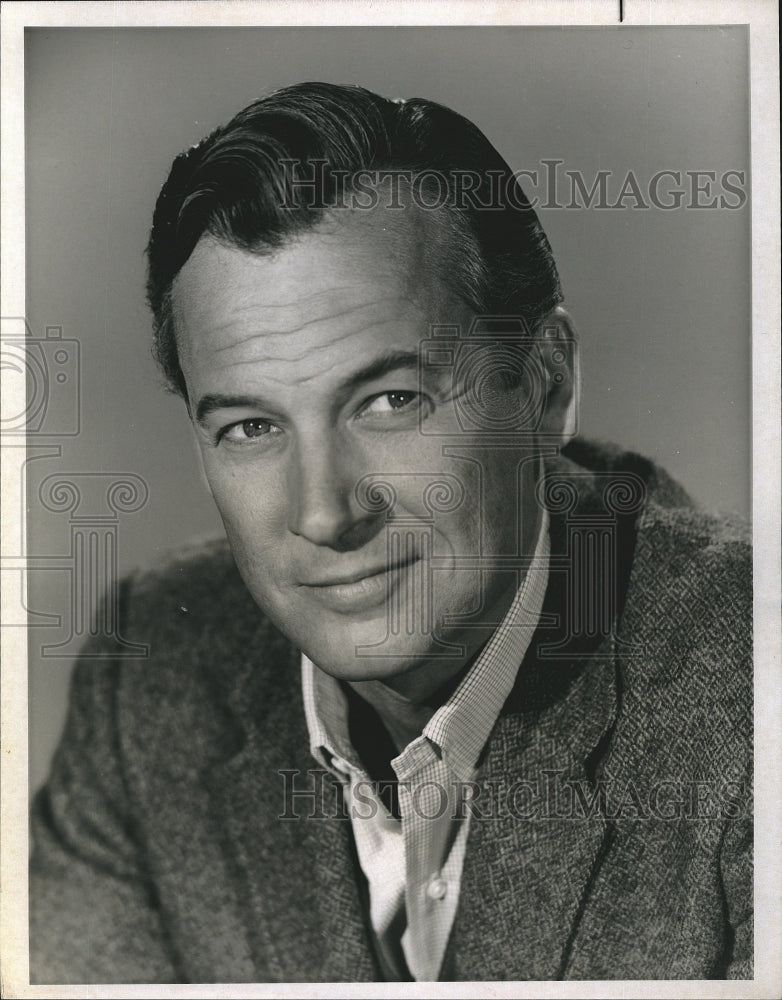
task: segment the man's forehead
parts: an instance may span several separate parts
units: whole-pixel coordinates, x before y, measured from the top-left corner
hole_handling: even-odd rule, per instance
[[[396,349],[416,353],[435,323],[459,323],[466,308],[424,264],[422,229],[428,225],[405,224],[405,216],[383,212],[354,213],[349,221],[330,218],[271,255],[261,255],[222,244],[211,238],[203,238],[180,274],[173,291],[173,310],[181,362],[191,396],[248,389],[260,380],[269,385],[311,386],[315,379],[325,389]]]
[[[205,234],[173,284],[174,316],[179,335],[205,325],[215,333],[224,325],[260,321],[266,332],[293,330],[321,320],[328,321],[355,311],[358,324],[363,311],[381,317],[395,313],[424,313],[424,320],[448,297],[436,268],[428,263],[433,257],[433,244],[445,237],[438,222],[416,208],[397,209],[377,208],[370,211],[338,210],[330,212],[313,228],[297,234],[276,250],[259,252],[237,248]]]

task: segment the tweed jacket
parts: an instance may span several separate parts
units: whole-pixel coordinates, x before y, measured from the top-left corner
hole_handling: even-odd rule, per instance
[[[752,978],[751,631],[751,559],[742,528],[698,511],[674,482],[642,457],[576,441],[548,464],[544,498],[550,510],[552,555],[550,579],[541,622],[482,757],[448,965],[455,980]],[[336,779],[313,770],[300,688],[299,653],[264,618],[248,595],[223,542],[179,556],[154,573],[134,576],[123,584],[122,629],[127,638],[150,645],[148,660],[105,659],[98,642],[87,648],[75,671],[68,720],[49,780],[34,802],[31,890],[31,976],[37,983],[371,981],[381,978],[368,923],[367,891]],[[290,794],[292,781],[318,790],[318,806]]]

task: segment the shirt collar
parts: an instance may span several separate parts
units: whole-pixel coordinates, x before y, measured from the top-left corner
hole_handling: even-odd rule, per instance
[[[508,611],[473,665],[449,699],[432,716],[418,739],[413,741],[393,762],[398,775],[405,778],[421,757],[422,743],[433,744],[443,755],[460,780],[470,780],[502,707],[513,687],[517,673],[538,624],[549,576],[549,520],[547,511],[543,507],[535,550],[524,579]],[[306,655],[302,653],[302,690],[312,755],[327,769],[344,773],[347,767],[364,770],[349,739],[347,699],[337,680],[319,669]]]
[[[337,680],[319,669],[303,652],[301,658],[302,688],[305,714],[310,740],[310,750],[314,758],[327,769],[345,774],[346,763],[357,769],[362,769],[356,753],[349,739],[347,699]]]
[[[461,780],[468,780],[472,774],[502,707],[512,689],[520,666],[538,624],[548,579],[549,547],[548,514],[543,508],[539,535],[534,554],[524,579],[508,611],[474,664],[448,701],[437,710],[421,734],[439,747]]]

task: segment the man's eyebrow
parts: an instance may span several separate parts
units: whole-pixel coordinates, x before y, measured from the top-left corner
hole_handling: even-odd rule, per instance
[[[245,394],[241,395],[211,393],[205,395],[199,400],[195,414],[196,422],[204,424],[209,414],[220,409],[238,408],[267,409],[264,401],[259,397]]]
[[[348,392],[363,384],[383,377],[396,371],[417,370],[419,363],[419,351],[394,350],[385,354],[352,373],[341,387],[341,391]]]
[[[363,384],[383,377],[394,372],[401,371],[418,370],[419,362],[419,351],[396,350],[379,357],[351,374],[340,387],[340,392],[346,394]],[[261,397],[245,394],[239,395],[211,393],[205,395],[199,400],[195,414],[197,422],[203,424],[210,413],[220,409],[237,408],[256,408],[269,409]]]

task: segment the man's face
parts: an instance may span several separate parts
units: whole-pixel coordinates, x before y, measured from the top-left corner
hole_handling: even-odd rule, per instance
[[[441,238],[435,222],[417,214],[380,209],[329,220],[268,257],[202,240],[176,279],[173,291],[174,316],[191,411],[207,477],[239,569],[254,599],[278,628],[326,672],[346,680],[382,679],[406,694],[431,690],[455,673],[486,639],[505,612],[520,581],[516,572],[499,569],[491,557],[530,551],[538,516],[528,488],[534,476],[529,448],[487,449],[475,438],[468,442],[454,415],[454,401],[465,388],[454,383],[452,366],[435,366],[418,376],[419,344],[431,335],[432,324],[470,325],[473,313],[455,296],[447,292],[423,257]],[[517,391],[498,386],[489,392],[499,413],[518,405]]]

